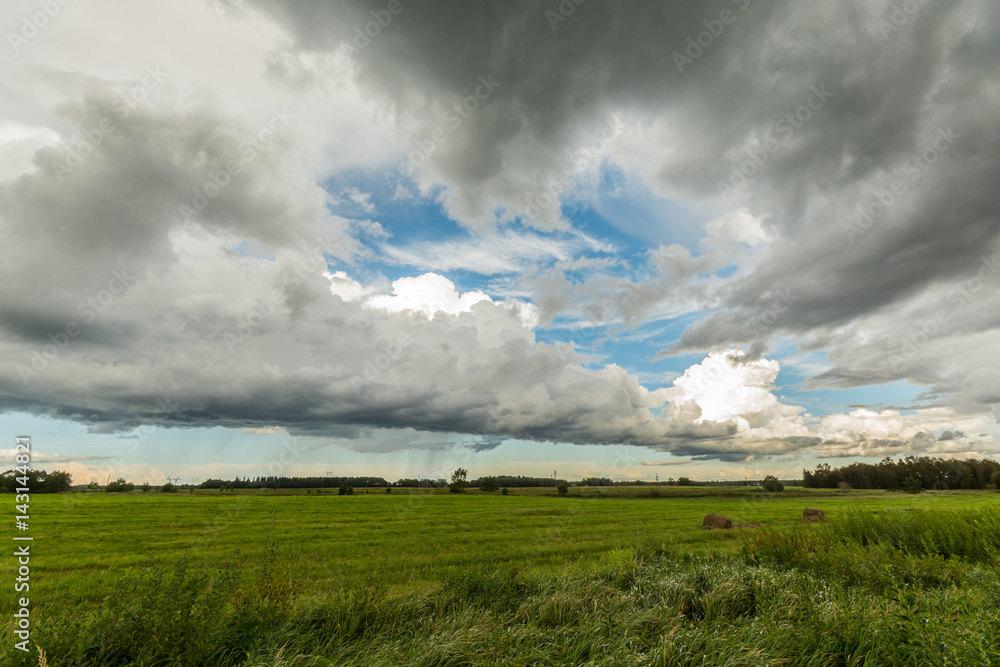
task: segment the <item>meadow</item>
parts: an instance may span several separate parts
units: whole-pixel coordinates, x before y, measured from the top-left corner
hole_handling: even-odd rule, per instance
[[[511,495],[393,490],[343,496],[295,491],[36,495],[32,499],[32,639],[44,652],[46,665],[828,665],[1000,665],[1000,495],[990,492],[850,493],[792,488],[774,495],[758,488],[576,487],[564,498],[551,489],[511,490]],[[1,654],[4,664],[39,665],[41,656],[14,651],[13,625],[7,621]],[[709,512],[728,514],[739,527],[729,531],[703,531],[700,519]],[[823,508],[829,522],[802,523],[802,508]],[[0,576],[13,583],[15,564],[11,557],[0,560]],[[0,600],[5,618],[12,619],[13,593]]]

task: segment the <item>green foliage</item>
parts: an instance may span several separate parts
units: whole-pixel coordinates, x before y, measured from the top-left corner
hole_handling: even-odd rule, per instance
[[[168,481],[168,482],[160,486],[159,490],[163,493],[177,493],[178,489],[175,485]]]
[[[569,490],[569,486],[568,486],[567,482],[561,480],[556,487],[559,495],[567,495]]]
[[[12,468],[0,473],[0,493],[15,493],[17,488],[29,488],[29,494],[70,492],[72,477],[70,473],[59,471],[48,472],[30,468],[23,472]]]
[[[775,493],[784,491],[784,485],[773,475],[768,475],[762,480],[761,485],[766,491]]]
[[[499,488],[499,483],[496,477],[485,477],[480,480],[480,490],[487,493],[491,493],[496,492]]]
[[[685,476],[681,476],[676,480],[676,485],[681,486],[690,486],[694,485],[694,482]]]
[[[106,491],[112,493],[128,493],[134,490],[135,486],[133,483],[126,481],[124,477],[119,477],[117,480],[109,482],[106,487]]]
[[[842,481],[855,489],[881,489],[900,490],[908,477],[919,481],[924,489],[984,489],[994,476],[1000,475],[1000,462],[990,459],[976,459],[960,460],[910,456],[895,461],[887,457],[877,464],[857,462],[838,468],[832,468],[827,464],[820,464],[813,471],[803,470],[803,485],[807,488],[837,488]]]
[[[391,486],[387,486],[386,488],[386,492],[387,494],[391,494],[392,492],[392,488]]]
[[[509,493],[509,491],[507,487],[503,487],[501,491],[501,493],[503,496],[507,496]]]
[[[449,492],[454,493],[464,493],[467,485],[467,470],[463,468],[457,468],[452,474],[449,486]]]
[[[354,490],[352,486],[348,485],[346,482],[342,482],[338,490],[338,495],[353,495]]]
[[[151,486],[148,482],[144,482],[141,486],[140,488],[143,493],[147,493],[151,491]]]
[[[182,558],[172,571],[154,568],[126,576],[120,580],[100,611],[83,619],[75,628],[70,621],[47,647],[53,663],[60,652],[73,651],[84,664],[107,665],[145,664],[194,665],[208,664],[224,645],[228,616],[225,612],[236,586],[236,564],[218,571],[190,568],[187,558]],[[79,634],[70,646],[60,645],[59,640],[75,630]]]
[[[901,486],[902,490],[914,494],[920,493],[924,490],[921,481],[912,477],[906,477]]]
[[[72,480],[71,473],[59,471],[55,471],[45,477],[43,487],[43,493],[66,493],[71,490]]]
[[[992,508],[974,512],[968,511],[848,512],[834,524],[836,538],[843,544],[864,546],[885,544],[904,553],[949,558],[960,557],[966,561],[997,565],[997,555],[1000,551],[1000,509]]]

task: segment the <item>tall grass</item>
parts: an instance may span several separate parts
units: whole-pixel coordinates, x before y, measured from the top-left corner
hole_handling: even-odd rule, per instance
[[[1000,665],[1000,533],[999,512],[866,512],[857,509],[823,524],[744,530],[739,553],[692,555],[664,545],[637,544],[635,548],[611,550],[592,567],[544,576],[489,563],[488,558],[442,571],[438,584],[401,595],[376,577],[368,586],[295,594],[286,569],[272,565],[246,568],[240,560],[213,566],[183,561],[173,568],[149,568],[126,575],[100,608],[80,617],[72,609],[44,618],[33,635],[53,665],[217,666],[394,665],[826,665]],[[8,651],[8,664],[31,664]]]
[[[860,546],[883,545],[915,555],[935,555],[947,558],[961,558],[970,562],[1000,564],[1000,509],[988,509],[975,512],[964,511],[934,512],[924,510],[901,512],[874,512],[857,509],[843,515],[833,526],[835,539],[841,543]]]

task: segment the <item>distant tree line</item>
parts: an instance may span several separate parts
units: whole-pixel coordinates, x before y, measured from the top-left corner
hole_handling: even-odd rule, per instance
[[[208,489],[221,489],[225,487],[227,490],[244,489],[283,488],[287,489],[304,488],[339,488],[343,486],[361,488],[383,488],[389,486],[389,482],[380,477],[298,477],[259,476],[242,478],[237,476],[234,480],[209,479],[201,483],[197,488]]]
[[[391,485],[397,488],[442,488],[449,485],[446,479],[428,479],[404,478],[398,480]]]
[[[686,477],[682,476],[675,480],[671,477],[662,481],[658,480],[654,481],[640,480],[622,480],[616,481],[609,478],[597,478],[591,477],[585,478],[580,482],[574,484],[580,486],[687,486],[702,485],[707,483],[701,482],[696,482]]]
[[[829,464],[820,464],[812,471],[803,469],[803,486],[810,488],[837,488],[844,483],[855,489],[919,490],[940,489],[984,489],[989,484],[1000,485],[1000,462],[988,459],[950,460],[938,458],[909,456],[894,462],[889,456],[876,464],[857,462],[833,469]]]
[[[497,488],[501,487],[520,488],[556,487],[561,480],[557,480],[551,477],[541,477],[519,476],[499,475],[501,476],[487,477],[474,480],[468,483],[469,487],[481,488],[485,480],[488,486],[492,488],[495,484]]]
[[[50,473],[44,470],[28,469],[25,476],[13,469],[0,473],[0,493],[14,493],[17,488],[28,488],[30,493],[34,494],[43,493],[56,493],[69,492],[71,488],[72,477],[70,473],[62,471],[54,471]],[[27,481],[26,485],[21,482]]]

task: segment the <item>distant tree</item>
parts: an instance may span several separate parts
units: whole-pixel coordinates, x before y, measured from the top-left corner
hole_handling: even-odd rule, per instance
[[[919,479],[916,479],[912,477],[906,477],[903,482],[902,489],[907,492],[916,494],[923,491],[923,486]]]
[[[234,490],[233,484],[229,482],[225,482],[220,488],[220,492],[230,492]]]
[[[990,483],[996,488],[1000,489],[1000,470],[994,472],[990,479]]]
[[[56,471],[46,476],[43,488],[43,492],[48,493],[60,493],[69,492],[71,488],[72,477],[70,473],[61,471]]]
[[[144,482],[141,486],[141,490],[143,493],[147,493],[151,490],[151,486],[148,482]]]
[[[135,488],[133,483],[127,482],[124,477],[120,477],[116,480],[108,483],[106,487],[106,491],[109,492],[126,493],[131,492]]]
[[[509,491],[507,487],[503,487],[501,491],[501,493],[503,496],[507,496],[509,493]]]
[[[850,493],[854,488],[848,483],[844,481],[838,482],[838,488],[841,493],[846,494]]]
[[[484,492],[491,493],[495,492],[499,489],[499,485],[498,480],[494,477],[485,477],[480,480],[480,489]]]
[[[386,492],[387,494],[391,494],[392,492],[392,486],[387,486],[386,488]]]
[[[162,485],[159,490],[163,493],[177,493],[178,489],[175,485],[168,481],[168,482]]]
[[[568,495],[569,487],[566,481],[560,480],[557,486],[557,490],[560,495]]]
[[[452,473],[451,482],[449,485],[449,492],[454,493],[464,493],[467,485],[467,470],[463,468],[458,468]]]
[[[762,480],[761,485],[768,492],[781,492],[785,489],[783,485],[774,475],[768,475]]]
[[[344,480],[338,490],[338,495],[353,495],[353,487],[349,485]]]
[[[693,486],[693,481],[686,477],[682,476],[677,479],[676,485],[680,486]]]

